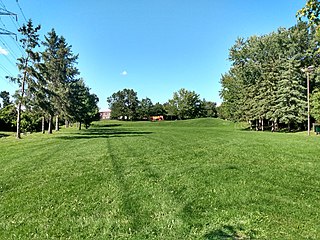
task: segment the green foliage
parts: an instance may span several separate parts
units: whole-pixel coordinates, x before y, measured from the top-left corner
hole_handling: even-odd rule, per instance
[[[201,102],[199,94],[197,94],[193,91],[189,91],[183,88],[178,91],[173,93],[173,98],[169,100],[167,107],[167,111],[169,115],[173,115],[178,117],[180,119],[189,119],[193,118],[200,117],[201,107]]]
[[[27,132],[35,132],[39,130],[39,127],[41,123],[41,118],[39,114],[34,112],[27,111],[23,111],[21,115],[21,131],[26,133]]]
[[[17,78],[10,78],[14,81],[19,84],[20,89],[15,95],[18,104],[17,125],[17,130],[22,128],[26,131],[33,131],[38,128],[38,123],[40,116],[48,119],[48,133],[52,133],[52,119],[56,115],[56,130],[59,130],[59,121],[58,117],[63,117],[68,120],[77,121],[84,124],[87,128],[93,120],[97,120],[98,113],[98,109],[97,105],[98,99],[96,95],[90,93],[89,88],[86,87],[83,81],[78,79],[79,72],[76,66],[78,55],[74,55],[71,48],[64,37],[57,35],[54,29],[49,32],[41,43],[44,48],[43,52],[35,52],[35,48],[40,46],[40,40],[38,32],[41,26],[34,27],[31,20],[27,24],[22,26],[19,30],[24,37],[20,40],[27,55],[18,59],[18,66],[21,73]],[[24,108],[23,115],[24,115],[22,123],[22,105]],[[21,134],[17,132],[19,138]]]
[[[220,93],[223,102],[220,113],[226,118],[236,121],[247,121],[253,123],[257,123],[257,129],[264,129],[264,123],[270,123],[273,129],[277,129],[278,125],[288,127],[303,128],[307,118],[306,104],[306,77],[301,69],[312,64],[317,65],[320,59],[317,53],[319,47],[315,37],[314,32],[310,32],[307,25],[301,22],[299,24],[289,29],[280,28],[278,31],[262,36],[253,36],[247,39],[238,39],[235,44],[230,50],[230,59],[232,62],[232,66],[228,73],[222,76],[221,81],[222,89]],[[311,82],[312,90],[318,87],[313,77]]]
[[[71,46],[67,44],[66,39],[62,36],[57,35],[53,28],[45,37],[45,41],[42,43],[45,49],[41,54],[42,54],[43,63],[40,69],[39,69],[44,79],[43,89],[46,94],[47,98],[46,104],[50,106],[46,108],[50,111],[48,113],[52,115],[66,115],[66,107],[69,103],[68,96],[69,83],[76,81],[76,78],[79,72],[75,65],[79,55],[74,55],[71,49]]]
[[[108,97],[107,101],[110,107],[111,111],[111,118],[116,119],[129,120],[133,120],[137,119],[138,113],[138,107],[139,103],[138,99],[137,94],[133,89],[124,89],[122,90],[112,94],[112,96]]]
[[[0,239],[320,239],[319,198],[320,163],[319,158],[319,138],[314,135],[309,138],[304,134],[258,133],[244,130],[231,122],[218,119],[197,119],[181,121],[165,121],[156,123],[144,122],[103,121],[95,123],[91,128],[80,132],[73,128],[63,129],[54,135],[35,134],[23,136],[24,141],[17,141],[12,137],[0,137],[0,213]]]
[[[320,120],[320,91],[318,90],[314,92],[313,92],[311,96],[310,97],[310,103],[311,111],[310,111],[312,116],[313,116],[319,124]]]
[[[152,112],[153,108],[153,104],[150,98],[146,98],[139,101],[138,106],[138,119],[149,119],[150,116],[153,115]]]
[[[303,8],[298,11],[296,17],[300,20],[305,17],[308,19],[310,25],[319,25],[320,21],[319,17],[320,11],[320,4],[318,0],[307,0],[306,4]]]
[[[14,104],[10,104],[0,110],[0,130],[13,130],[13,128],[16,124],[17,116],[17,112],[16,107]]]
[[[161,104],[158,102],[152,106],[151,113],[152,116],[159,116],[163,115],[161,116],[167,115],[167,113],[165,109],[163,104]]]
[[[6,91],[1,91],[0,94],[0,98],[2,98],[2,108],[4,108],[9,105],[11,104],[10,97],[10,93]],[[0,107],[1,109],[1,105],[0,103]]]
[[[90,94],[90,89],[86,86],[85,86],[84,82],[81,78],[80,80],[76,81],[70,83],[69,88],[69,97],[70,104],[67,109],[67,113],[69,118],[80,123],[79,127],[81,130],[81,123],[84,123],[86,128],[90,127],[91,122],[98,119],[99,113],[99,109],[97,105],[98,101],[99,101],[98,97],[94,94]]]
[[[22,36],[20,41],[25,52],[25,55],[17,59],[18,61],[17,65],[19,70],[21,74],[16,78],[10,78],[20,85],[19,86],[20,90],[16,92],[17,100],[17,122],[16,120],[17,128],[17,132],[16,136],[18,139],[22,137],[20,136],[21,126],[21,118],[22,106],[28,103],[26,95],[32,96],[33,93],[36,92],[35,88],[37,81],[35,78],[35,65],[40,61],[40,57],[39,53],[34,50],[39,46],[39,35],[40,25],[34,26],[31,19],[26,23],[21,26],[18,30]]]
[[[215,102],[207,101],[204,98],[201,103],[200,112],[201,112],[200,115],[202,117],[217,117],[217,104]]]

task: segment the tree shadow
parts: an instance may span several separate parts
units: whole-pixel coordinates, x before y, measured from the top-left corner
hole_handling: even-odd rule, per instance
[[[224,225],[219,229],[214,230],[204,235],[204,239],[209,240],[231,240],[250,239],[256,239],[254,238],[254,234],[255,233],[251,232],[248,234],[244,229],[240,227],[236,227],[228,225]]]
[[[1,133],[0,134],[0,138],[5,137],[11,136],[9,134]]]
[[[92,126],[96,128],[104,128],[115,127],[119,127],[123,125],[121,124],[101,124],[97,125],[93,124]]]
[[[129,129],[121,128],[114,128],[122,125],[120,124],[108,124],[103,126],[99,125],[93,126],[92,128],[80,130],[79,132],[68,135],[66,135],[58,136],[58,138],[65,140],[85,139],[102,138],[126,137],[135,137],[150,134],[153,132],[145,131],[133,131]]]

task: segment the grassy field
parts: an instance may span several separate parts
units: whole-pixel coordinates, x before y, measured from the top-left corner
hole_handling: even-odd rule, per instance
[[[217,119],[199,119],[199,120],[164,122],[117,122],[111,121],[99,122],[88,130],[64,129],[52,136],[37,134],[25,135],[22,140],[17,140],[10,136],[0,138],[0,239],[320,239],[320,137],[313,136],[307,137],[305,133],[288,134],[284,133],[253,132],[242,129],[240,125]]]

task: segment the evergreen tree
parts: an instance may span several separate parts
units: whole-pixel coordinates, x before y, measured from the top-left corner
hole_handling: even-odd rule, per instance
[[[23,26],[18,29],[22,36],[21,43],[26,55],[18,59],[18,64],[19,71],[23,74],[16,78],[11,79],[18,83],[20,90],[18,94],[17,113],[17,132],[16,136],[18,139],[21,138],[21,130],[20,126],[21,122],[21,117],[22,105],[26,104],[25,94],[28,89],[28,87],[31,92],[34,85],[34,64],[40,61],[40,57],[38,53],[33,50],[39,46],[39,36],[38,32],[41,28],[40,25],[34,27],[32,21],[33,20],[29,20],[27,24],[23,24]]]
[[[253,36],[246,40],[242,39],[238,39],[235,44],[230,50],[230,59],[232,62],[232,66],[228,73],[222,76],[221,81],[222,88],[220,95],[224,101],[221,108],[224,117],[234,120],[245,120],[256,126],[257,130],[264,130],[264,126],[271,122],[273,129],[277,129],[278,124],[285,125],[289,128],[292,126],[301,128],[306,120],[306,80],[300,69],[312,64],[317,64],[319,60],[319,55],[315,54],[318,50],[318,44],[314,37],[314,32],[310,31],[305,23],[300,23],[289,29],[281,28],[276,32],[259,37]],[[317,77],[311,83],[311,89],[317,89]]]
[[[78,56],[72,53],[71,46],[67,44],[64,37],[59,37],[56,33],[54,29],[45,36],[45,41],[42,43],[45,47],[45,49],[42,53],[42,58],[44,62],[42,70],[42,75],[44,76],[46,84],[45,85],[45,90],[47,98],[47,106],[46,111],[49,118],[49,126],[48,133],[52,133],[52,124],[53,116],[56,116],[56,131],[60,130],[59,129],[59,116],[62,115],[67,116],[66,106],[70,103],[68,97],[70,94],[68,93],[69,89],[69,83],[76,80],[75,79],[79,72],[75,66]]]
[[[79,130],[81,130],[82,123],[85,124],[85,127],[88,128],[92,121],[99,119],[99,109],[97,105],[98,101],[99,101],[98,97],[94,94],[90,94],[90,89],[85,85],[83,79],[79,79],[70,83],[69,93],[70,93],[69,99],[70,103],[67,107],[67,111],[70,119],[79,123]]]

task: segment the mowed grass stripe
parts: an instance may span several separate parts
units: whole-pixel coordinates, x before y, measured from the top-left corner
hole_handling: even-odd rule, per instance
[[[0,138],[0,162],[1,166],[0,185],[0,239],[42,239],[46,238],[97,239],[318,239],[320,230],[319,209],[319,138],[313,136],[309,138],[303,133],[293,134],[252,132],[239,129],[239,125],[216,119],[198,119],[200,120],[164,122],[99,122],[89,130],[64,129],[52,136],[33,134],[20,141],[9,138]]]
[[[122,233],[116,237],[124,236],[127,237],[134,237],[137,239],[144,239],[152,237],[161,237],[176,236],[177,232],[172,229],[176,220],[175,213],[175,204],[172,200],[167,192],[166,188],[162,183],[161,174],[163,173],[153,165],[154,157],[150,158],[149,153],[141,151],[148,151],[148,148],[145,148],[145,144],[149,145],[148,140],[144,137],[136,137],[138,138],[118,139],[110,139],[110,146],[111,152],[118,153],[112,157],[115,174],[118,179],[119,187],[122,191],[122,211],[123,217],[128,221],[118,226]]]
[[[27,239],[32,237],[42,239],[47,236],[66,238],[73,232],[75,236],[95,236],[102,229],[107,229],[112,226],[112,215],[116,215],[117,203],[117,187],[112,185],[113,181],[106,150],[94,139],[61,140],[58,136],[51,148],[45,138],[41,137],[43,142],[43,151],[37,154],[29,152],[32,156],[26,159],[22,156],[18,155],[11,159],[13,163],[23,158],[22,164],[27,168],[23,172],[21,166],[10,171],[11,179],[22,185],[1,193],[2,208],[0,210],[5,231],[0,231],[5,240],[9,235],[13,239],[18,236]],[[8,184],[8,174],[1,177],[3,183]],[[27,172],[33,168],[38,168],[39,171]],[[11,234],[16,232],[16,236]]]

